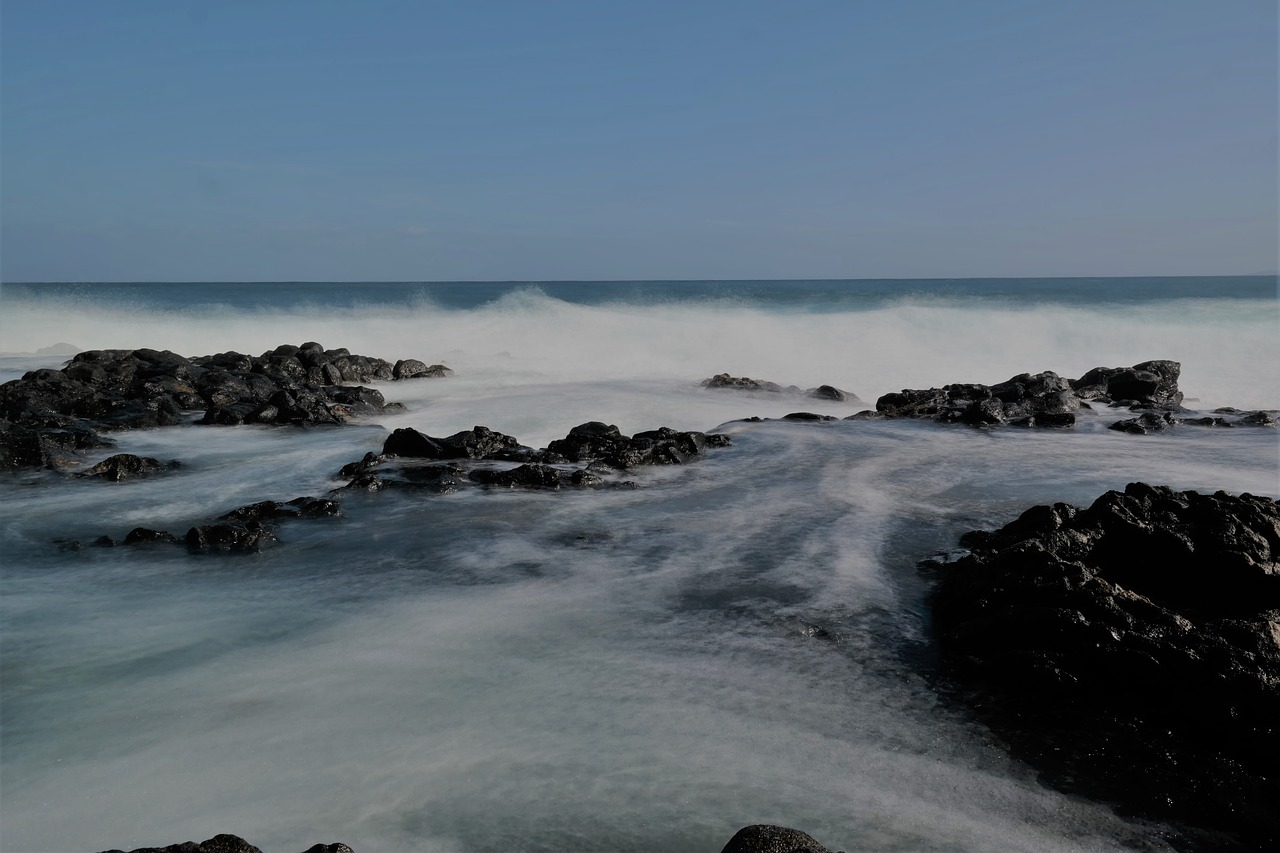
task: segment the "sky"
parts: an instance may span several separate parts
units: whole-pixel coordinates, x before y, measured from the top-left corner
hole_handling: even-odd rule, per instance
[[[0,281],[545,280],[846,278],[1274,274],[1278,256],[1278,4],[1273,0],[843,0],[579,2],[255,0],[248,2],[5,0],[0,7]]]

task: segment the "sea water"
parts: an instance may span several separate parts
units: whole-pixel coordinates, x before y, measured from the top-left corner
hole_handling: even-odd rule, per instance
[[[741,825],[764,822],[800,827],[834,849],[928,851],[1165,849],[1161,829],[1049,789],[938,689],[932,677],[927,598],[932,578],[915,565],[971,529],[1001,525],[1035,503],[1086,503],[1131,481],[1280,496],[1280,441],[1274,428],[1186,428],[1140,437],[1105,429],[1125,412],[1092,410],[1071,430],[976,429],[905,421],[783,422],[795,410],[846,417],[891,391],[1052,370],[1066,376],[1160,357],[1181,361],[1188,407],[1280,408],[1277,280],[1261,278],[836,282],[3,285],[0,302],[0,380],[67,359],[45,347],[169,349],[189,356],[313,341],[366,355],[447,363],[449,378],[375,384],[406,411],[335,429],[183,426],[118,434],[115,450],[183,462],[166,476],[117,485],[30,471],[0,476],[0,850],[99,851],[239,834],[271,853],[342,839],[360,853],[383,851],[717,851]],[[588,419],[617,424],[626,433],[662,426],[728,433],[734,443],[690,465],[632,471],[636,489],[547,492],[473,488],[442,496],[385,492],[343,495],[341,518],[285,524],[277,545],[256,555],[190,555],[181,549],[91,548],[92,539],[144,526],[178,532],[246,503],[323,494],[343,484],[336,473],[402,426],[441,436],[482,424],[540,447]],[[836,403],[793,394],[704,389],[700,381],[722,371],[804,388],[830,383],[866,401]]]

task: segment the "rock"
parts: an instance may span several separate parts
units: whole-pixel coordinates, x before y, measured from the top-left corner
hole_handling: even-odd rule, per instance
[[[832,421],[837,419],[835,416],[825,415],[808,412],[795,412],[783,416],[783,420],[800,421]]]
[[[223,552],[258,552],[267,544],[277,540],[271,531],[257,524],[230,523],[219,523],[211,525],[194,527],[186,533],[185,542],[189,551],[196,552],[218,551]]]
[[[1021,425],[1069,425],[1074,423],[1074,412],[1081,406],[1068,381],[1049,370],[1038,374],[1020,374],[994,386],[978,384],[952,384],[939,389],[914,390],[908,389],[878,398],[876,409],[880,415],[890,418],[927,418],[943,422],[956,422],[974,425],[992,425],[1010,423]]]
[[[488,429],[482,426],[475,426],[472,430],[460,432],[445,438],[436,438],[425,435],[412,428],[401,428],[394,431],[385,441],[382,452],[385,456],[395,456],[434,459],[489,459],[503,451],[525,450],[515,438]]]
[[[722,373],[703,381],[701,386],[714,389],[726,389],[775,392],[780,392],[784,389],[776,383],[744,377],[734,377],[726,373]]]
[[[426,378],[438,378],[447,376],[453,373],[451,369],[441,364],[427,365],[418,359],[404,359],[396,362],[393,368],[393,379]]]
[[[1153,360],[1127,368],[1094,368],[1079,379],[1070,381],[1076,395],[1085,400],[1125,401],[1134,408],[1177,408],[1183,400],[1183,395],[1176,384],[1180,374],[1180,363],[1167,360]]]
[[[133,529],[128,533],[123,541],[125,545],[149,544],[154,543],[174,544],[180,541],[174,536],[166,532],[147,528],[138,527]]]
[[[829,400],[840,402],[862,402],[858,397],[850,392],[844,391],[829,385],[822,385],[806,392],[807,396],[818,399]]]
[[[204,410],[199,423],[206,425],[311,425],[343,423],[351,419],[404,409],[398,404],[387,405],[380,392],[354,383],[393,379],[393,365],[381,359],[351,354],[347,349],[325,350],[316,342],[300,346],[282,345],[257,357],[231,351],[193,358],[151,349],[86,351],[76,354],[63,370],[39,369],[0,386],[0,468],[64,467],[75,462],[75,452],[86,447],[110,445],[98,432],[157,427],[183,423],[187,412]]]
[[[1167,412],[1145,412],[1137,417],[1116,422],[1108,426],[1108,429],[1134,434],[1144,435],[1154,432],[1162,432],[1173,426],[1175,421],[1171,414]]]
[[[721,853],[833,853],[807,834],[798,830],[769,825],[752,825],[739,830],[722,850]]]
[[[552,441],[546,449],[572,462],[593,462],[609,468],[624,470],[642,465],[663,464],[682,464],[702,456],[705,446],[722,446],[729,440],[724,436],[717,436],[712,444],[709,436],[699,432],[678,432],[666,427],[639,433],[631,438],[621,434],[617,427],[599,422],[590,422],[574,427],[565,438]]]
[[[166,465],[151,457],[141,457],[131,454],[114,454],[85,471],[75,474],[81,478],[96,478],[119,482],[143,477],[179,467],[175,459]]]
[[[972,553],[944,567],[932,605],[944,673],[960,694],[1021,758],[1038,767],[1048,781],[1065,790],[1121,805],[1126,811],[1189,826],[1194,839],[1187,849],[1280,849],[1280,648],[1280,504],[1267,497],[1186,492],[1134,483],[1121,492],[1107,492],[1085,510],[1064,504],[1032,508],[998,531],[969,533],[961,541]]]
[[[260,849],[238,836],[227,834],[221,834],[200,843],[186,842],[160,847],[137,848],[127,853],[263,853]],[[341,842],[325,844],[316,844],[301,853],[354,853],[353,849]],[[103,853],[126,853],[126,851],[115,849]]]
[[[584,469],[565,471],[546,464],[525,464],[509,470],[477,469],[469,474],[471,480],[485,485],[547,489],[559,489],[563,487],[580,487],[597,485],[602,482],[600,477]]]

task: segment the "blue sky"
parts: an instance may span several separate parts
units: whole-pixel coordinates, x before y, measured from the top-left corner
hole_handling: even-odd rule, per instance
[[[6,0],[0,8],[0,272],[4,280],[463,280],[815,278],[1272,273],[1277,267],[1277,4],[1272,0],[1052,0],[633,2],[235,2]]]

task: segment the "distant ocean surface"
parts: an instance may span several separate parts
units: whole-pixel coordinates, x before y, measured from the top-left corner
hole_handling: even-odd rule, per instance
[[[1280,497],[1280,436],[1274,428],[1183,429],[1142,437],[1108,431],[1116,411],[1083,412],[1072,430],[981,429],[902,421],[779,421],[796,410],[847,417],[887,392],[1051,370],[1065,376],[1155,359],[1179,360],[1188,408],[1280,408],[1280,303],[1275,276],[1175,278],[691,282],[0,284],[0,382],[62,363],[77,349],[150,347],[192,356],[314,342],[364,355],[448,364],[451,377],[375,384],[407,411],[336,429],[182,426],[118,434],[115,450],[183,463],[167,476],[110,485],[40,471],[0,475],[0,850],[84,851],[168,844],[231,831],[272,852],[342,839],[358,852],[718,851],[738,827],[757,822],[794,826],[843,851],[1026,851],[1167,850],[1159,829],[1046,788],[931,682],[926,578],[914,566],[972,529],[1001,526],[1035,503],[1083,504],[1134,481]],[[278,544],[258,555],[195,556],[178,549],[91,548],[86,543],[142,525],[179,533],[242,504],[324,494],[345,483],[336,473],[404,426],[439,437],[482,424],[538,448],[593,419],[632,433],[661,426],[728,433],[734,443],[692,464],[634,471],[635,490],[345,493],[341,518],[285,525]],[[805,388],[833,384],[864,402],[706,389],[701,380],[722,372]]]

